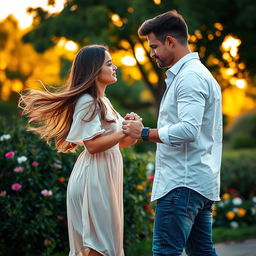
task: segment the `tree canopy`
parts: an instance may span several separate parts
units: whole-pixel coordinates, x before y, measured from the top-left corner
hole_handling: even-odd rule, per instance
[[[146,86],[151,93],[155,107],[159,106],[160,100],[165,87],[164,78],[164,72],[158,68],[149,55],[147,44],[137,36],[137,29],[144,20],[155,16],[168,10],[175,9],[182,14],[188,24],[190,36],[190,44],[193,49],[198,51],[202,60],[214,74],[224,90],[232,85],[230,76],[226,76],[221,73],[226,72],[231,72],[229,68],[233,69],[232,77],[239,79],[248,79],[255,75],[256,65],[255,59],[256,55],[256,38],[255,34],[256,28],[256,2],[253,0],[217,0],[213,1],[201,0],[153,0],[149,1],[141,0],[114,0],[110,1],[106,0],[68,0],[65,5],[64,9],[59,14],[50,14],[40,8],[32,9],[27,10],[34,15],[33,29],[23,37],[26,42],[31,42],[37,51],[42,52],[55,45],[59,38],[64,37],[77,43],[81,46],[94,43],[101,43],[109,45],[112,51],[124,50],[135,58],[137,67]],[[239,53],[233,55],[224,51],[222,45],[227,36],[231,36],[240,41],[239,49]],[[146,51],[146,62],[142,63],[136,56],[136,48],[138,45]],[[149,73],[152,73],[158,78],[153,81],[149,79]],[[51,0],[49,4],[54,4],[55,0]]]

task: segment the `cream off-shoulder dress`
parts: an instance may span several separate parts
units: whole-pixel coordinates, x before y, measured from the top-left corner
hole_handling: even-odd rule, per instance
[[[104,97],[104,102],[107,108],[107,119],[113,122],[108,122],[100,120],[100,115],[96,115],[94,119],[88,122],[84,121],[90,117],[92,113],[87,113],[93,98],[89,94],[85,94],[79,98],[75,108],[72,125],[66,141],[76,143],[84,146],[84,150],[79,156],[75,164],[69,179],[67,191],[67,206],[68,226],[70,249],[69,256],[81,256],[88,255],[90,247],[105,256],[124,256],[123,245],[123,162],[118,144],[103,152],[91,154],[87,151],[82,141],[89,140],[100,134],[110,134],[121,129],[123,119],[117,112],[118,118],[113,114],[114,110],[109,100]]]

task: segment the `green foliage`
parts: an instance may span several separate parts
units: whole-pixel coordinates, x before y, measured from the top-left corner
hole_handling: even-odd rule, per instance
[[[248,113],[244,115],[237,120],[229,133],[227,134],[231,147],[235,149],[250,148],[255,148],[256,146],[256,136],[255,138],[256,130],[256,115],[255,110],[254,112]]]
[[[141,240],[151,236],[154,212],[154,211],[149,204],[150,200],[151,188],[153,175],[149,172],[153,170],[149,167],[154,163],[150,163],[150,159],[153,159],[150,153],[143,155],[134,153],[131,149],[123,149],[124,163],[124,176],[125,180],[124,185],[124,200],[125,212],[124,216],[125,226],[124,234],[125,242],[124,246],[125,248],[126,254],[131,255],[131,245]]]
[[[215,203],[213,212],[214,218],[214,227],[225,227],[235,229],[237,229],[241,227],[245,227],[250,226],[255,224],[256,218],[256,198],[255,196],[251,198],[247,199],[242,198],[239,194],[239,192],[234,189],[229,189],[230,193],[224,193],[222,196],[222,200]]]
[[[255,175],[256,165],[256,154],[255,150],[242,150],[238,151],[224,151],[223,154],[221,172],[221,183],[222,193],[224,193],[231,188],[237,190],[242,197],[246,199],[256,195]]]
[[[174,9],[181,13],[187,22],[190,34],[194,34],[196,30],[201,32],[202,38],[196,43],[200,56],[205,64],[211,54],[221,60],[222,53],[219,49],[225,37],[231,34],[240,39],[243,43],[239,47],[240,62],[244,62],[248,71],[251,71],[251,75],[255,75],[256,62],[254,61],[256,56],[256,51],[248,51],[255,42],[254,32],[256,28],[256,18],[254,14],[256,10],[256,4],[254,0],[237,0],[230,2],[230,0],[218,0],[214,1],[196,0],[175,0],[171,1],[165,0],[161,0],[159,4],[155,4],[154,1],[136,0],[131,1],[127,0],[113,0],[110,2],[105,0],[89,1],[72,0],[67,2],[62,12],[52,15],[46,15],[40,8],[29,10],[35,18],[35,26],[33,30],[28,32],[23,39],[27,42],[31,42],[38,51],[45,51],[55,43],[56,38],[65,37],[76,42],[82,46],[90,43],[104,43],[109,45],[113,50],[120,49],[133,53],[135,44],[141,42],[137,35],[138,27],[146,20],[167,11]],[[150,59],[151,68],[159,78],[158,84],[153,84],[148,79],[149,69],[144,65],[137,64],[141,72],[145,84],[154,96],[155,106],[159,105],[164,86],[163,74]],[[209,40],[208,35],[216,33],[215,23],[222,23],[224,28],[219,35]],[[119,14],[121,25],[116,26],[111,19],[111,14]],[[124,48],[121,43],[122,40],[126,40],[129,44],[129,48]],[[216,66],[208,66],[212,71]]]
[[[0,102],[0,116],[4,116],[7,117],[11,115],[16,114],[17,110],[16,106],[13,104],[9,102],[1,101]]]
[[[214,227],[226,227],[235,229],[252,225],[254,225],[256,218],[256,190],[255,181],[256,159],[256,154],[255,150],[248,151],[224,151],[222,162],[221,175],[221,198],[222,200],[215,203],[213,214],[214,218]]]
[[[8,125],[2,120],[0,124],[1,136],[0,158],[1,168],[1,178],[0,217],[2,221],[0,233],[0,255],[40,255],[51,255],[54,250],[67,250],[68,242],[66,228],[66,210],[65,199],[67,180],[74,161],[74,155],[66,155],[57,153],[34,135],[28,132],[25,132],[21,122],[15,119],[12,126]],[[42,194],[45,189],[50,193],[47,197]],[[2,134],[10,135],[10,139],[4,139]],[[15,185],[19,184],[22,188],[15,190]]]
[[[19,256],[57,255],[62,252],[68,253],[68,237],[66,215],[66,189],[69,176],[76,158],[78,154],[66,154],[58,153],[53,149],[47,145],[35,135],[29,132],[25,131],[24,122],[20,119],[14,118],[7,123],[4,118],[0,118],[0,209],[1,228],[0,229],[0,255]],[[152,220],[153,210],[148,206],[149,202],[149,192],[151,189],[151,182],[147,180],[147,175],[152,178],[151,174],[147,174],[148,160],[153,159],[151,155],[137,155],[130,149],[123,150],[124,160],[124,205],[125,227],[125,249],[127,252],[132,242],[138,241],[145,237],[151,236]]]

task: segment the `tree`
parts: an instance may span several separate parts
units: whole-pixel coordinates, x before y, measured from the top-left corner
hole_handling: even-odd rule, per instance
[[[5,101],[10,100],[17,103],[17,93],[25,87],[35,86],[34,87],[40,86],[39,79],[43,79],[46,83],[51,85],[61,83],[61,79],[59,77],[60,69],[59,56],[56,52],[56,47],[45,51],[44,54],[40,54],[34,50],[31,44],[25,43],[21,40],[24,33],[18,29],[18,26],[16,20],[10,16],[4,22],[0,23],[0,48],[1,52],[0,59],[0,98]]]
[[[135,58],[137,67],[146,86],[152,95],[154,105],[158,108],[165,87],[164,78],[164,73],[156,65],[154,61],[150,58],[147,46],[137,35],[137,31],[138,27],[145,19],[153,17],[163,12],[173,9],[177,9],[184,17],[189,25],[190,41],[192,48],[198,51],[202,60],[211,70],[222,86],[223,90],[235,84],[237,80],[234,80],[232,85],[230,76],[225,76],[231,64],[236,67],[231,75],[236,79],[245,79],[249,81],[249,74],[255,75],[255,69],[256,63],[254,60],[256,56],[254,31],[256,26],[256,17],[254,14],[256,10],[256,3],[252,0],[217,0],[213,1],[199,0],[173,0],[172,2],[165,0],[156,0],[152,1],[136,0],[132,1],[126,0],[114,0],[110,1],[104,0],[89,0],[85,1],[79,0],[69,0],[61,13],[51,15],[39,8],[29,10],[34,16],[34,29],[24,37],[24,41],[33,43],[36,50],[42,52],[55,44],[58,38],[63,37],[76,42],[81,46],[90,43],[103,43],[107,44],[115,51],[124,51],[130,54]],[[222,44],[224,40],[227,40],[227,36],[232,36],[243,43],[239,46],[239,53],[234,56],[230,55],[230,49],[223,50]],[[136,57],[136,48],[138,45],[145,50],[146,59],[143,63]],[[155,74],[157,78],[154,82],[150,81],[149,76],[150,72]],[[50,2],[54,5],[54,0]]]

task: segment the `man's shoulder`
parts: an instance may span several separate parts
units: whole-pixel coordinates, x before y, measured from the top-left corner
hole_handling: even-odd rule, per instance
[[[204,81],[210,79],[214,78],[213,77],[211,73],[205,65],[203,64],[198,60],[196,63],[192,63],[187,66],[178,74],[177,78],[182,79],[186,78],[186,80],[188,79],[192,79]]]

